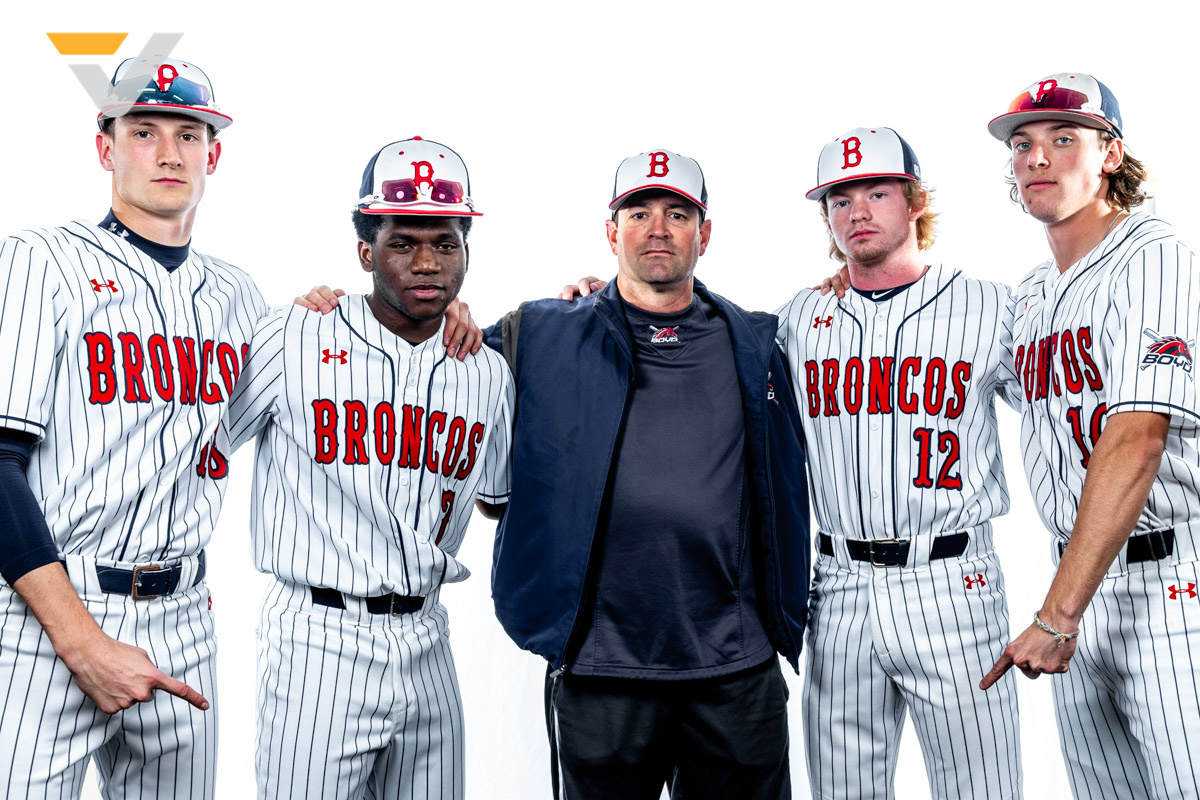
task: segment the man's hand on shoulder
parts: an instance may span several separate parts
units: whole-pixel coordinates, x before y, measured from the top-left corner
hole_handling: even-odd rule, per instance
[[[460,361],[465,359],[468,353],[472,355],[477,354],[484,341],[482,332],[471,316],[468,305],[457,297],[446,309],[443,343],[450,358],[457,357]]]
[[[318,311],[323,314],[331,313],[338,304],[338,299],[345,296],[346,292],[340,289],[333,289],[324,285],[313,287],[305,296],[295,298],[293,303],[304,307],[311,311]]]
[[[842,266],[833,276],[825,278],[819,286],[812,287],[812,289],[820,291],[823,296],[831,291],[835,292],[838,298],[843,298],[851,285],[847,266],[843,264]]]
[[[607,282],[592,276],[581,278],[576,284],[569,284],[563,287],[558,299],[570,301],[580,297],[585,297],[604,288],[607,284]]]

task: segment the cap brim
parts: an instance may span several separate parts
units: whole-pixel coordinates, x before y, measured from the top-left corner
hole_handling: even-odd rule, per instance
[[[895,172],[893,173],[880,173],[862,174],[831,181],[813,188],[805,194],[806,199],[815,201],[820,200],[834,186],[839,184],[881,178],[891,178],[915,180],[920,180],[917,176],[907,173]]]
[[[482,212],[477,212],[470,210],[447,210],[400,206],[384,206],[380,204],[369,206],[358,206],[356,210],[369,215],[421,216],[443,216],[452,217],[483,216]]]
[[[1051,120],[1062,120],[1101,130],[1107,130],[1120,138],[1120,133],[1105,118],[1085,112],[1055,109],[1008,112],[995,118],[988,125],[988,132],[1001,142],[1007,143],[1015,130],[1026,123]]]
[[[640,192],[650,190],[664,190],[682,196],[703,210],[707,211],[707,206],[699,200],[691,195],[675,187],[659,184],[647,184],[630,189],[614,198],[610,203],[608,207],[610,211],[614,211],[618,209],[623,202],[631,195]]]
[[[232,124],[232,118],[219,112],[201,109],[189,106],[160,103],[125,103],[104,107],[98,115],[97,119],[114,118],[131,113],[159,113],[186,116],[211,125],[218,130],[223,130]]]

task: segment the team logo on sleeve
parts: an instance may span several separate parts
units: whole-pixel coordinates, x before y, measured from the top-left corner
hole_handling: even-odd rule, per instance
[[[1177,336],[1163,335],[1147,327],[1142,334],[1151,340],[1141,361],[1140,369],[1144,370],[1153,366],[1166,365],[1182,369],[1191,381],[1192,377],[1193,359],[1191,351],[1195,346],[1195,340],[1186,340]]]

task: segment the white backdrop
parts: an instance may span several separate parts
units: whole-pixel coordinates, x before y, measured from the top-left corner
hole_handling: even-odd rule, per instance
[[[95,161],[93,107],[67,65],[98,61],[108,73],[156,32],[185,33],[174,53],[202,65],[214,82],[218,104],[235,119],[193,231],[196,248],[248,268],[271,303],[282,303],[317,282],[363,291],[369,283],[357,266],[349,215],[365,162],[381,145],[416,134],[448,144],[465,156],[482,216],[471,234],[472,265],[463,291],[479,321],[489,323],[523,299],[551,294],[570,278],[616,271],[602,234],[614,169],[622,157],[662,146],[698,158],[708,178],[715,235],[697,273],[710,287],[749,308],[772,309],[832,270],[816,207],[804,200],[822,144],[860,124],[895,126],[915,148],[942,215],[940,238],[930,257],[1012,285],[1048,251],[1040,227],[1009,203],[1002,179],[1007,153],[984,128],[1024,86],[1048,73],[1076,69],[1100,76],[1121,100],[1129,147],[1153,169],[1158,211],[1194,242],[1198,221],[1195,82],[1193,22],[1141,2],[1134,19],[1127,4],[988,5],[986,18],[957,2],[792,4],[744,0],[734,3],[386,3],[360,2],[325,5],[65,3],[3,11],[0,62],[6,76],[0,232],[105,214],[110,182]],[[475,576],[444,591],[467,716],[469,797],[532,798],[550,794],[541,695],[543,663],[513,646],[493,618],[488,583],[493,525],[477,516],[460,556]],[[220,646],[220,798],[252,795],[256,620],[265,579],[250,568],[247,534],[250,451],[234,458],[228,503],[208,555]],[[996,527],[1017,631],[1039,605],[1050,577],[1048,537],[1033,512],[1018,460],[1015,414],[1000,411],[1014,509]],[[1067,793],[1048,682],[1019,680],[1027,798],[1058,798]],[[129,31],[129,38],[114,57],[62,57],[45,38],[45,31]],[[923,765],[910,725],[900,761],[900,797],[928,798]],[[791,676],[792,765],[796,798],[808,798],[799,713],[800,678]]]

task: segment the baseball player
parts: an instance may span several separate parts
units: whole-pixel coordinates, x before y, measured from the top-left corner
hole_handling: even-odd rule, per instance
[[[264,304],[251,278],[236,268],[190,249],[190,229],[208,177],[216,170],[222,148],[215,135],[232,121],[217,108],[207,75],[189,61],[128,59],[117,68],[96,139],[100,164],[112,174],[112,210],[99,226],[84,221],[16,234],[0,241],[0,343],[9,364],[0,374],[0,511],[6,536],[0,574],[0,794],[11,797],[78,797],[88,760],[94,760],[105,797],[211,797],[216,751],[216,718],[205,711],[215,699],[213,626],[203,557],[226,484],[228,439],[218,424]]]
[[[1125,150],[1119,105],[1107,86],[1083,73],[1060,73],[1031,84],[988,129],[1012,150],[1012,196],[1045,227],[1052,257],[1030,272],[1014,292],[1013,365],[1021,383],[1024,464],[1042,519],[1051,532],[1056,575],[1034,622],[1008,647],[981,685],[986,688],[1015,664],[1030,677],[1057,672],[1053,684],[1063,752],[1076,798],[1195,798],[1200,796],[1200,767],[1190,735],[1200,727],[1200,674],[1194,649],[1200,638],[1200,571],[1197,567],[1197,519],[1200,515],[1200,455],[1194,442],[1200,422],[1192,353],[1200,327],[1200,278],[1193,253],[1164,221],[1134,209],[1143,202],[1144,167]]]
[[[354,220],[361,266],[374,277],[371,294],[342,297],[334,314],[316,315],[297,305],[276,309],[259,325],[228,415],[234,446],[259,432],[254,479],[255,508],[251,528],[255,564],[277,578],[265,599],[259,631],[258,739],[255,756],[260,798],[463,798],[463,716],[439,589],[470,574],[455,558],[477,497],[495,515],[507,498],[509,439],[514,389],[504,358],[488,348],[466,363],[449,358],[438,339],[447,305],[456,297],[468,267],[467,231],[474,216],[466,167],[454,150],[419,137],[386,145],[367,164]]]
[[[846,263],[852,288],[843,298],[805,289],[779,310],[779,330],[804,422],[812,497],[820,530],[811,595],[807,675],[803,700],[807,761],[814,798],[894,798],[894,771],[905,710],[911,714],[923,752],[932,796],[939,798],[1014,798],[1022,793],[1015,687],[1010,679],[992,695],[977,691],[976,679],[1003,649],[1009,633],[1002,572],[992,546],[991,518],[1005,513],[1009,505],[998,442],[994,398],[1016,403],[1016,378],[1007,357],[1007,287],[971,279],[951,267],[925,264],[920,252],[934,243],[934,217],[915,153],[895,131],[882,127],[854,129],[826,145],[819,156],[817,186],[806,195],[817,202],[829,231],[831,256]]]

